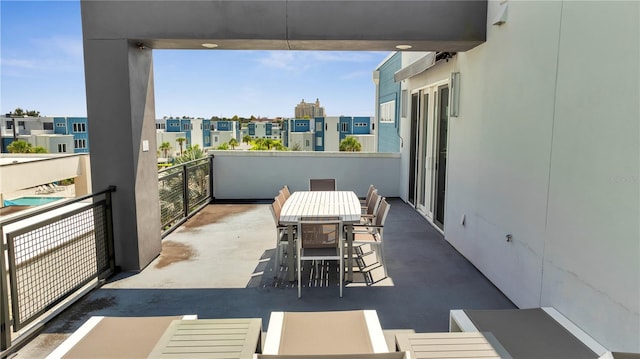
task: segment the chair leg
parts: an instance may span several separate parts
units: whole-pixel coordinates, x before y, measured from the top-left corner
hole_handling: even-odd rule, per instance
[[[297,262],[296,260],[297,268],[298,286],[298,298],[301,298],[301,268],[300,251],[297,251]]]
[[[387,271],[386,264],[384,258],[383,243],[381,242],[379,242],[376,247],[377,255],[379,256],[378,259],[379,263],[382,265],[385,277],[387,277]]]
[[[343,291],[344,271],[344,258],[342,248],[340,250],[339,269],[339,295],[341,299],[343,295]]]
[[[275,255],[274,274],[274,278],[278,276],[279,271],[280,267],[280,248],[279,233],[277,233],[276,251]]]

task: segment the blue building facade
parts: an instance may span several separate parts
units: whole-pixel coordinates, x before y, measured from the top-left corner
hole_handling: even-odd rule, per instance
[[[325,134],[328,129],[325,122],[325,118],[321,117],[314,118],[315,123],[314,142],[314,151],[325,151]]]
[[[400,114],[401,92],[401,86],[400,82],[395,82],[394,78],[394,74],[401,69],[402,61],[401,52],[397,52],[378,68],[379,74],[379,81],[378,102],[379,106],[378,113],[378,152],[400,152]]]
[[[191,132],[192,126],[190,119],[175,119],[171,118],[166,120],[166,127],[165,132],[185,132],[186,144],[192,144],[191,136]]]
[[[350,135],[366,135],[371,133],[371,117],[358,117],[340,116],[338,126],[338,130],[340,134],[340,141]]]
[[[54,134],[67,135],[73,135],[74,143],[74,153],[89,153],[88,122],[87,117],[53,117],[54,125]]]
[[[282,136],[282,142],[284,146],[289,147],[289,138],[288,133],[295,132],[309,132],[312,128],[310,119],[289,119],[283,121]]]

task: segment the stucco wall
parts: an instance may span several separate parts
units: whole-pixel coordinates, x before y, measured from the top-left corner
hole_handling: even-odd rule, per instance
[[[490,25],[501,4],[491,0],[489,7],[488,41],[477,48],[457,55],[452,66],[461,73],[460,117],[449,120],[449,153],[445,232],[446,239],[471,261],[519,307],[553,306],[610,350],[640,352],[640,291],[639,174],[640,152],[639,138],[640,58],[639,3],[600,1],[540,2],[536,1],[508,2],[508,21],[502,26]],[[597,47],[605,45],[606,51],[600,57]],[[506,242],[506,234],[513,234],[512,242]],[[460,223],[463,215],[467,218],[464,226]]]
[[[388,197],[397,197],[399,188],[400,158],[399,154],[307,152],[247,151],[209,151],[214,155],[213,166],[214,194],[216,199],[267,199],[275,197],[285,183],[292,191],[307,190],[309,178],[336,178],[337,190],[352,190],[364,198],[370,184],[374,184],[381,195]]]

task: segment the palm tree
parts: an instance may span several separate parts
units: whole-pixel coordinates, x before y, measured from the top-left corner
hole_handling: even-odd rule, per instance
[[[186,150],[183,155],[177,158],[175,162],[178,164],[198,159],[203,158],[204,158],[206,154],[204,150],[200,148],[198,144],[197,144],[193,146],[188,146]]]
[[[48,153],[47,149],[41,146],[37,146],[32,149],[32,153]]]
[[[176,138],[176,143],[177,141],[180,147],[180,154],[182,157],[183,153],[183,142],[184,144],[187,140],[186,138],[182,137],[178,138]]]
[[[238,146],[238,142],[235,138],[231,138],[228,142],[229,146],[233,149],[235,149],[236,146]]]
[[[266,150],[267,148],[266,144],[265,143],[265,139],[260,138],[253,140],[253,145],[251,149],[252,150]]]
[[[251,136],[247,135],[244,135],[242,139],[242,142],[246,143],[248,145],[251,141],[252,140]]]
[[[162,143],[159,148],[162,152],[164,156],[164,158],[167,158],[168,156],[168,151],[172,150],[171,149],[171,146],[169,142],[162,142]]]
[[[354,152],[360,152],[361,150],[361,145],[357,139],[352,136],[348,136],[340,142],[339,150],[341,151]]]
[[[7,150],[11,153],[32,153],[33,147],[32,149],[32,144],[26,141],[22,140],[17,140],[12,142],[7,146]]]

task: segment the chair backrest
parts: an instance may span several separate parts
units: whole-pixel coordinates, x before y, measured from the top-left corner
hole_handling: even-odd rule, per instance
[[[375,219],[375,223],[373,223],[377,226],[383,226],[387,215],[390,208],[390,206],[386,200],[386,198],[382,197],[376,213]]]
[[[309,182],[309,187],[310,191],[335,191],[336,189],[336,180],[334,179],[310,179]]]
[[[339,246],[341,242],[341,234],[342,222],[337,217],[327,217],[321,218],[317,217],[309,218],[302,217],[298,223],[298,240],[301,248],[334,248]]]
[[[285,201],[286,203],[287,198],[283,191],[281,190],[280,190],[278,195],[275,198],[275,200],[279,202],[279,204],[281,207],[284,206]]]
[[[382,198],[383,197],[378,194],[377,190],[374,190],[371,195],[371,197],[368,203],[367,204],[367,209],[366,214],[372,215],[376,214],[376,212],[379,206],[380,202]]]
[[[285,200],[289,198],[291,194],[289,189],[287,185],[284,185],[281,191],[284,195],[285,196]]]
[[[372,194],[374,190],[376,190],[375,186],[372,184],[371,183],[368,189],[367,193],[365,197],[365,204],[369,204],[368,203]]]
[[[280,225],[279,224],[279,220],[282,208],[278,200],[278,197],[274,197],[274,201],[271,206],[272,216],[273,214],[276,226]]]

